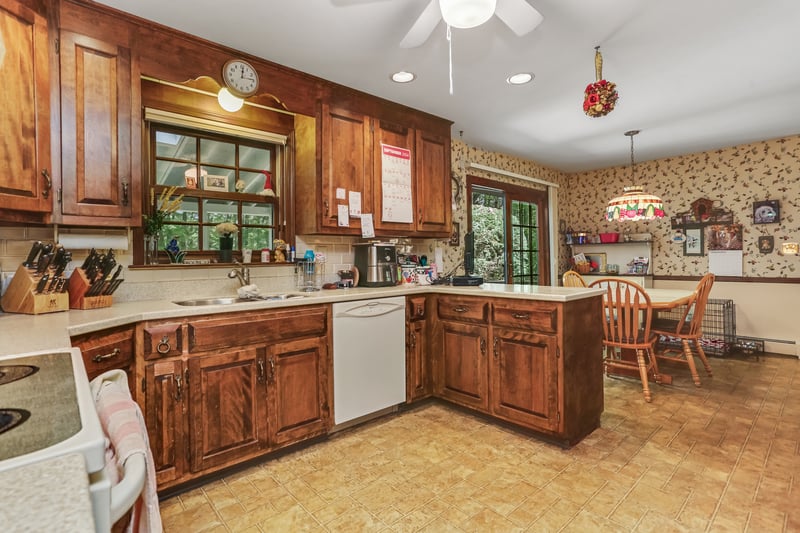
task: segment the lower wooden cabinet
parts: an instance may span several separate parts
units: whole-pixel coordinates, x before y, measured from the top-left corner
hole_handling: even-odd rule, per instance
[[[436,390],[437,396],[465,406],[475,408],[484,411],[488,410],[488,384],[487,363],[488,327],[449,321],[439,321],[437,339],[433,351],[439,354]]]
[[[491,397],[491,414],[534,428],[553,431],[557,429],[559,416],[557,396],[558,392],[557,341],[556,336],[524,332],[507,329],[495,328],[493,332],[492,348]]]
[[[409,403],[429,397],[432,393],[432,383],[430,365],[427,347],[429,340],[426,306],[427,296],[415,296],[407,298],[406,309],[406,402]]]
[[[330,405],[331,360],[327,349],[330,344],[330,312],[328,306],[308,306],[290,310],[186,318],[181,321],[147,322],[140,325],[139,365],[143,374],[143,407],[155,463],[159,489],[168,488],[311,437],[326,434],[331,426]],[[226,335],[229,347],[221,349],[215,333]],[[273,327],[259,336],[254,334],[253,325]],[[244,339],[238,346],[232,339]]]
[[[247,349],[193,356],[188,359],[189,381],[188,393],[191,436],[189,441],[192,472],[201,472],[208,469],[235,463],[257,455],[268,447],[265,362],[263,350]]]
[[[603,389],[601,361],[601,323],[595,318],[601,314],[599,297],[566,302],[537,301],[511,298],[494,298],[439,295],[436,302],[437,321],[433,329],[430,347],[434,365],[434,390],[437,397],[537,431],[566,445],[574,444],[598,427],[603,407]]]

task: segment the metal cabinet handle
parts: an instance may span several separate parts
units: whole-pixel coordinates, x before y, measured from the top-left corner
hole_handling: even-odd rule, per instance
[[[175,395],[174,397],[175,401],[181,401],[182,395],[182,389],[183,387],[182,382],[182,378],[180,374],[176,374],[174,378],[176,383],[175,390]]]
[[[123,190],[122,201],[122,205],[124,206],[128,206],[129,202],[129,185],[127,182],[123,182],[122,185]]]
[[[264,362],[260,357],[257,361],[258,372],[257,379],[258,383],[262,383],[261,384],[265,383],[266,377],[265,367]]]
[[[493,344],[493,354],[496,361],[499,357],[499,339],[498,337],[494,337]]]
[[[418,225],[421,225],[423,222],[423,212],[421,208],[419,208],[418,211]]]
[[[525,320],[529,319],[530,315],[526,313],[512,313],[512,317],[516,319]]]
[[[168,335],[164,335],[161,340],[157,345],[156,349],[158,353],[163,355],[168,353],[171,351],[171,347],[169,343],[169,339]]]
[[[486,353],[486,342],[485,338],[481,337],[480,340],[480,351],[482,355],[485,355]]]
[[[49,196],[49,194],[52,187],[52,180],[47,169],[42,169],[41,174],[45,180],[45,187],[43,188],[42,195],[46,200]]]
[[[100,362],[105,360],[110,359],[120,354],[121,352],[120,348],[115,348],[111,353],[105,354],[101,354],[95,355],[92,359],[93,362]]]
[[[451,309],[455,312],[462,313],[463,313],[468,311],[468,307],[464,306],[456,306]]]
[[[269,381],[270,383],[274,383],[275,379],[275,366],[274,357],[270,357],[269,361],[270,367],[270,376]]]
[[[416,313],[418,317],[424,317],[425,311],[425,310],[423,306],[421,306],[417,308],[417,313]]]
[[[324,203],[324,216],[327,217],[328,217],[329,213],[329,203],[326,199],[323,203]]]
[[[410,335],[410,346],[411,348],[415,348],[416,346],[416,336],[414,332],[411,332]]]

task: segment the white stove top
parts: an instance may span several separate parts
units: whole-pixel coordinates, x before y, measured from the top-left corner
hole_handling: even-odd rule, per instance
[[[5,413],[4,419],[20,418],[19,424],[0,433],[0,472],[69,453],[80,453],[85,457],[87,473],[100,471],[104,466],[105,440],[92,396],[80,352],[77,348],[60,350],[24,353],[10,356],[0,356],[0,414]],[[8,379],[6,383],[3,379],[3,373]]]

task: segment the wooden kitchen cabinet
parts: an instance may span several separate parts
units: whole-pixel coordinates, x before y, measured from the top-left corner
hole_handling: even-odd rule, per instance
[[[305,148],[309,142],[297,142],[303,153],[298,164],[296,209],[298,233],[321,233],[351,235],[360,235],[360,218],[350,217],[347,226],[341,226],[338,217],[338,205],[349,205],[351,191],[361,194],[361,213],[372,213],[375,231],[377,236],[391,236],[450,237],[451,224],[450,138],[446,135],[436,135],[421,128],[386,120],[372,114],[324,103],[321,107],[321,178],[317,180],[308,163],[310,155]],[[409,215],[407,222],[384,221],[384,192],[388,195],[397,195],[405,191],[384,191],[382,149],[384,144],[409,151],[410,190],[404,192],[410,197]],[[303,128],[308,134],[298,135],[299,140],[310,137],[311,128]]]
[[[201,472],[208,469],[233,463],[256,456],[267,447],[267,418],[266,397],[264,389],[266,381],[264,349],[260,353],[254,348],[193,356],[188,359],[189,381],[189,415],[191,431],[190,446],[191,472]]]
[[[601,314],[599,297],[565,302],[536,301],[511,298],[490,298],[446,295],[435,297],[438,321],[434,328],[431,349],[435,362],[434,388],[435,396],[539,432],[563,444],[572,445],[599,426],[603,405],[602,362],[599,355],[601,348],[601,324],[594,318]]]
[[[330,428],[332,365],[328,349],[331,339],[330,306],[312,305],[287,309],[229,313],[140,323],[137,338],[137,362],[144,381],[142,400],[155,459],[159,489],[169,488],[221,469],[312,437],[326,434]]]
[[[175,484],[183,479],[188,469],[185,449],[188,427],[186,414],[188,403],[185,390],[185,364],[180,358],[151,362],[143,366],[143,398],[138,401],[143,410],[151,448],[153,455],[158,487]]]
[[[63,29],[60,33],[61,123],[61,171],[60,212],[53,215],[59,223],[119,226],[139,226],[141,222],[141,140],[139,112],[139,80],[138,63],[132,51],[127,27],[121,24],[110,29],[98,24],[98,35],[86,35],[88,24],[71,21],[80,17],[65,3],[62,27],[74,24],[83,27],[80,33]]]
[[[329,370],[328,337],[312,337],[302,339],[288,340],[268,346],[266,350],[266,372],[270,445],[273,449],[326,433],[330,427]]]
[[[0,63],[0,82],[2,82],[3,104],[0,108],[0,121],[3,125],[4,142],[0,143],[0,166],[3,170],[0,176],[0,220],[14,222],[40,222],[53,211],[50,118],[50,52],[53,47],[48,36],[48,24],[46,15],[33,9],[30,2],[11,0],[0,0],[0,27],[2,31],[2,59]]]
[[[71,340],[73,346],[81,350],[83,361],[90,381],[108,370],[117,369],[125,371],[127,375],[129,389],[133,398],[137,398],[137,389],[135,379],[134,354],[135,353],[134,330],[133,326],[124,326],[119,328],[104,330],[74,337]]]
[[[410,403],[428,397],[432,394],[430,364],[427,347],[429,339],[426,306],[427,297],[423,296],[407,297],[406,314],[406,402]]]

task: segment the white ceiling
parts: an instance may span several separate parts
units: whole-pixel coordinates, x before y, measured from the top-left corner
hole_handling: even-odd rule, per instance
[[[635,139],[636,162],[800,133],[800,67],[798,63],[800,2],[791,0],[526,0],[545,17],[540,27],[519,38],[496,17],[476,29],[453,30],[454,95],[449,95],[447,42],[442,22],[423,46],[407,50],[397,46],[429,0],[155,0],[100,0],[105,4],[230,47],[454,121],[452,136],[474,146],[519,156],[568,172],[624,165],[630,161],[630,143],[623,133],[631,129],[643,130]],[[620,98],[616,109],[604,118],[589,118],[582,112],[583,88],[594,80],[594,46],[601,45],[604,78],[617,83]],[[529,70],[537,76],[532,84],[512,88],[505,81],[508,74]],[[389,81],[390,73],[406,69],[418,75],[413,83],[402,85]],[[261,80],[261,90],[269,91],[269,80]]]

